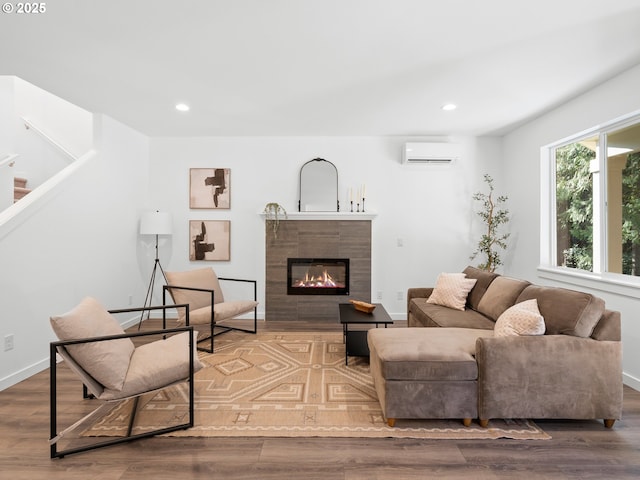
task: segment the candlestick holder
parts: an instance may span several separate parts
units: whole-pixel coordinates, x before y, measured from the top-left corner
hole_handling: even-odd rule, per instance
[[[355,211],[353,209],[353,202],[351,199],[350,204],[350,212],[351,212]]]
[[[360,210],[360,204],[358,201],[357,206],[357,211],[359,214]]]
[[[362,211],[364,214],[365,210],[365,199],[363,196],[362,201]]]

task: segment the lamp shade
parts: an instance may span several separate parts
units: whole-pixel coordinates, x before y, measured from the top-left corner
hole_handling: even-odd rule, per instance
[[[170,213],[166,212],[155,211],[146,213],[142,217],[140,223],[140,235],[172,235],[172,218]]]

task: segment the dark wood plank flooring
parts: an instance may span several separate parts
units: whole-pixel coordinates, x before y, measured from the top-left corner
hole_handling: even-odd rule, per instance
[[[181,478],[232,479],[280,479],[285,478],[362,480],[367,479],[423,479],[428,478],[467,479],[640,479],[640,393],[625,386],[623,420],[617,422],[613,430],[606,430],[600,421],[537,421],[539,425],[554,438],[549,441],[521,441],[509,440],[457,441],[400,439],[260,438],[152,438],[53,460],[49,458],[48,438],[49,406],[49,374],[46,370],[0,393],[0,479],[25,480],[52,479],[81,479],[120,480],[150,478],[156,480]],[[294,322],[260,322],[259,331],[342,331],[337,323],[314,324]],[[62,400],[81,404],[79,384],[66,369],[61,368]],[[75,416],[78,412],[63,411],[61,415]]]

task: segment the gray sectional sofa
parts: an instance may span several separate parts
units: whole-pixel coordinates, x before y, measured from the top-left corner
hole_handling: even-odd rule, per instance
[[[427,302],[434,288],[411,288],[408,292],[408,328],[372,329],[368,334],[371,370],[384,415],[390,425],[403,418],[461,418],[468,425],[474,417],[485,427],[491,418],[603,419],[609,429],[622,413],[622,358],[620,313],[605,308],[604,301],[590,294],[561,288],[534,285],[528,282],[468,267],[464,271],[466,278],[476,280],[463,311]],[[546,329],[545,335],[525,336],[494,336],[495,321],[510,307],[535,298]]]

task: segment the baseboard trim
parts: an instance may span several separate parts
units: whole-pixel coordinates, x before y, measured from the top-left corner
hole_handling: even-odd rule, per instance
[[[0,391],[4,390],[48,368],[49,366],[49,360],[50,359],[46,358],[34,364],[0,379]]]
[[[640,391],[640,379],[637,378],[629,374],[627,374],[623,372],[623,383],[631,388],[632,388],[637,391]]]

